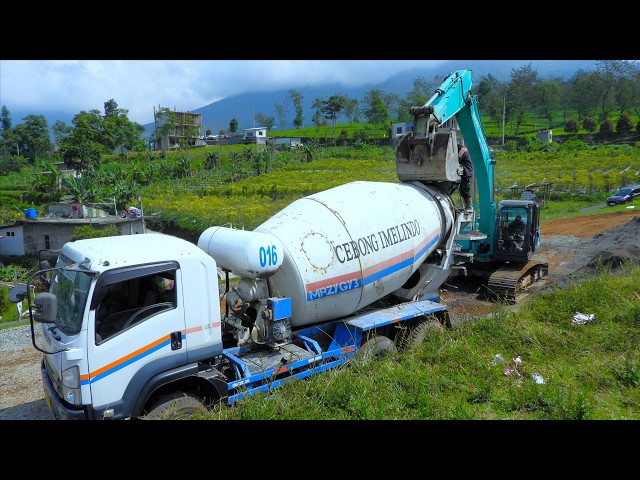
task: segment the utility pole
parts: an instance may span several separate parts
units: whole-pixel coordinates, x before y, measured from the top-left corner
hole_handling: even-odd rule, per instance
[[[504,146],[505,126],[505,122],[506,102],[506,96],[503,96],[503,112],[502,131],[502,146]]]

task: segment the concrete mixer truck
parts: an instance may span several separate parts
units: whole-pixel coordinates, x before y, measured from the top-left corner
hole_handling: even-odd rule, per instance
[[[203,411],[218,403],[232,403],[258,392],[267,392],[286,381],[316,375],[360,357],[364,361],[422,342],[428,331],[450,325],[446,307],[440,301],[440,287],[455,272],[464,270],[475,256],[488,253],[483,245],[489,235],[477,230],[476,212],[455,207],[452,194],[459,179],[455,125],[447,127],[432,109],[431,104],[416,109],[413,136],[401,139],[397,157],[399,183],[357,181],[304,197],[291,204],[250,232],[215,225],[201,233],[197,244],[167,235],[154,233],[72,241],[62,247],[53,266],[34,272],[27,283],[13,288],[9,296],[13,302],[28,298],[33,346],[44,353],[40,368],[46,398],[56,419],[165,419]],[[471,131],[461,119],[460,130],[473,152],[484,138],[477,122]],[[534,206],[507,204],[502,212],[523,209],[529,226],[537,219]],[[31,282],[37,274],[50,288],[31,299]],[[537,245],[534,236],[523,242],[529,251]],[[497,236],[495,246],[506,240]],[[465,112],[468,102],[456,110]]]

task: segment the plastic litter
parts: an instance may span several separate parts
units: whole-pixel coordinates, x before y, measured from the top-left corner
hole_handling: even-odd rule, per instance
[[[590,321],[594,318],[595,314],[585,314],[578,312],[577,311],[572,320],[572,323],[580,324],[584,324]]]
[[[535,373],[531,375],[536,384],[545,384],[544,378],[539,374],[537,373]]]
[[[500,354],[496,354],[493,359],[492,361],[492,365],[496,365],[505,363],[505,361],[504,357]]]

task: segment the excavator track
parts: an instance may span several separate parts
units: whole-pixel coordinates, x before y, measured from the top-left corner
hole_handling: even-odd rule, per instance
[[[487,291],[488,295],[512,304],[516,303],[520,294],[524,293],[530,285],[542,279],[548,275],[548,263],[534,259],[525,264],[506,263],[490,274],[487,284]]]

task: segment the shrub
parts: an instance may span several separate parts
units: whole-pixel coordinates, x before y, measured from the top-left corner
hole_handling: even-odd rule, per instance
[[[26,162],[23,158],[19,156],[9,155],[2,155],[0,158],[0,172],[4,173],[1,175],[5,175],[11,172],[20,172],[22,167]]]
[[[589,148],[583,141],[576,138],[571,139],[566,141],[562,143],[558,149],[563,151],[568,150],[572,151],[575,150],[584,150]]]
[[[611,120],[607,118],[601,122],[599,131],[602,133],[609,133],[613,132],[613,125]]]
[[[93,238],[116,236],[118,235],[118,230],[115,225],[109,225],[103,229],[98,229],[93,227],[89,225],[84,225],[75,228],[73,233],[70,238],[70,241]]]
[[[7,310],[10,304],[8,300],[8,291],[9,291],[8,287],[2,286],[0,286],[0,316],[3,316]]]
[[[622,112],[617,122],[616,126],[616,130],[621,133],[627,133],[631,131],[633,127],[632,122],[630,115],[626,112]]]
[[[569,118],[565,124],[564,129],[564,130],[569,133],[577,133],[579,130],[579,126],[578,121],[574,118],[570,118],[570,120]]]
[[[597,123],[595,119],[592,117],[586,117],[583,121],[583,128],[589,132],[595,132],[597,127]]]

